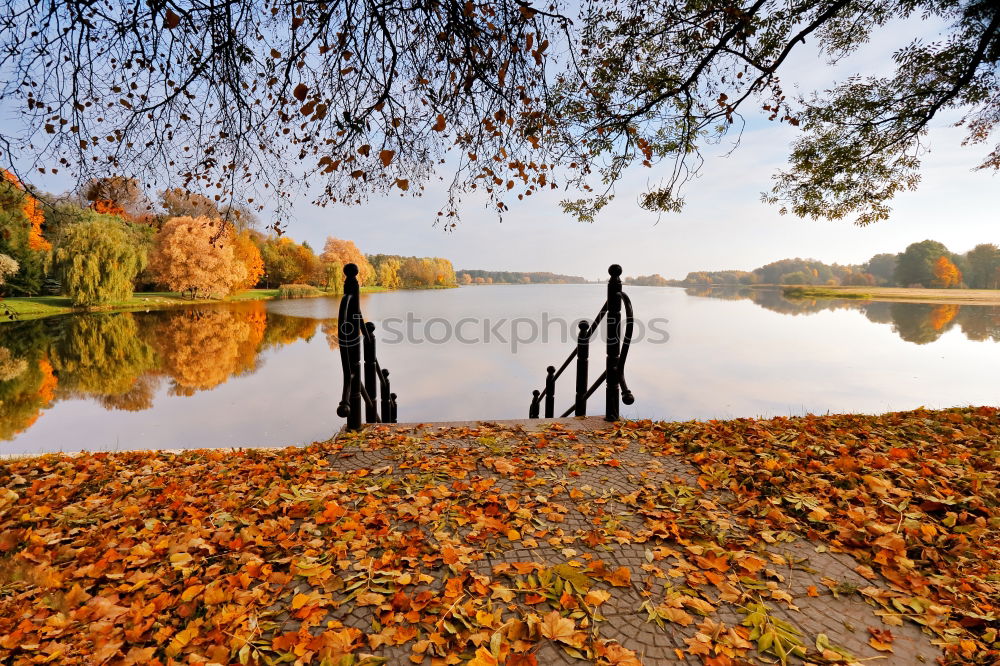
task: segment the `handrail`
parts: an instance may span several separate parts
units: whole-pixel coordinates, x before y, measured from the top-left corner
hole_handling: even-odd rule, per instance
[[[589,326],[586,336],[588,340],[596,330],[599,323],[607,311],[607,302],[605,302],[595,319]],[[554,379],[558,379],[559,377],[577,355],[580,347],[576,347],[570,354],[564,362],[555,373]],[[546,397],[547,387],[538,395],[539,399]],[[581,321],[581,325],[587,322]]]
[[[364,409],[364,423],[395,423],[397,413],[396,394],[391,392],[388,370],[382,368],[376,356],[376,343],[373,324],[364,320],[360,307],[360,286],[357,279],[358,268],[353,262],[344,266],[344,294],[339,305],[337,331],[344,383],[341,400],[337,408],[337,415],[347,419],[346,429],[351,430],[360,430],[362,426],[362,405]],[[362,351],[364,358],[364,374],[362,382]],[[381,391],[381,406],[377,401]]]
[[[615,421],[619,416],[619,400],[627,405],[634,404],[634,397],[624,378],[624,370],[634,331],[634,315],[631,300],[623,291],[620,276],[623,269],[615,264],[609,267],[608,297],[592,324],[580,320],[577,345],[558,369],[553,366],[547,367],[545,386],[541,391],[534,389],[529,410],[529,418],[539,418],[540,406],[544,399],[546,419],[554,417],[554,402],[555,382],[576,357],[577,365],[576,399],[574,404],[561,415],[566,417],[572,412],[579,416],[586,416],[586,402],[603,382],[606,386],[606,420]],[[605,369],[595,383],[588,388],[587,380],[590,340],[605,315],[608,328],[606,362]],[[625,336],[620,338],[622,305],[625,311]]]

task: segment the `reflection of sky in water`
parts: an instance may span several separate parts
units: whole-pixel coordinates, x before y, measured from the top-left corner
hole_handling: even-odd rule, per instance
[[[1000,345],[968,339],[964,332],[975,329],[985,339],[1000,329],[1000,309],[971,306],[942,310],[930,305],[836,303],[838,309],[824,309],[824,304],[793,303],[774,295],[731,300],[690,295],[679,289],[628,287],[639,319],[666,318],[670,339],[666,344],[637,343],[631,351],[626,375],[637,402],[621,408],[624,416],[683,420],[854,411],[868,412],[997,402],[992,369],[1000,360]],[[508,340],[493,339],[488,343],[380,344],[379,357],[399,395],[400,421],[452,420],[526,417],[532,389],[542,387],[546,365],[559,365],[572,348],[576,320],[595,315],[605,295],[598,285],[481,287],[374,294],[363,297],[362,309],[385,338],[384,326],[391,317],[405,321],[408,312],[421,320],[415,330],[421,333],[430,317],[454,324],[463,317],[505,319],[499,330]],[[256,371],[229,376],[224,382],[186,395],[171,395],[169,376],[160,383],[147,410],[131,412],[105,409],[97,400],[78,394],[60,396],[31,426],[0,447],[3,453],[93,449],[169,448],[302,444],[331,436],[342,424],[335,411],[341,387],[339,359],[319,326],[310,340],[289,333],[259,353]],[[336,315],[337,299],[310,299],[268,303],[268,330],[307,317],[327,319]],[[524,343],[511,353],[510,320],[521,317],[540,322],[544,312],[551,319],[565,319],[570,339],[560,340],[558,325],[551,326],[552,339]],[[561,412],[572,403],[573,367],[558,383],[556,409]],[[591,381],[603,367],[603,349],[597,344],[591,349]],[[599,390],[589,403],[592,414],[603,412],[603,393]],[[466,336],[482,338],[482,323],[464,328]],[[136,315],[142,335],[152,336],[157,329],[144,328],[143,314]]]

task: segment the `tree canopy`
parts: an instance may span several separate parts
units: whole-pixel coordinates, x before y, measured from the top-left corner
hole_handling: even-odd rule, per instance
[[[511,201],[550,188],[566,188],[565,210],[588,221],[608,202],[625,170],[634,163],[654,167],[661,180],[640,198],[643,208],[675,212],[683,205],[682,186],[702,168],[701,150],[755,114],[800,128],[787,171],[779,173],[766,199],[798,215],[870,223],[887,217],[892,196],[916,186],[929,123],[945,112],[958,112],[970,143],[985,143],[999,121],[1000,5],[990,0],[879,0],[862,4],[839,0],[805,0],[791,5],[777,0],[584,0],[581,4],[511,0],[367,3],[359,0],[301,3],[266,0],[188,0],[142,3],[0,0],[0,68],[7,74],[0,95],[20,111],[21,127],[0,132],[0,158],[15,167],[32,155],[39,170],[71,169],[82,183],[97,175],[124,174],[216,193],[221,202],[248,188],[288,202],[297,183],[315,183],[318,203],[362,201],[373,192],[421,193],[432,177],[446,178],[449,186],[439,214],[452,225],[464,195],[484,191],[491,207],[502,213]],[[790,56],[808,43],[832,62],[843,60],[872,38],[898,33],[891,71],[861,71],[824,93],[789,100],[785,76]],[[940,38],[922,42],[916,28],[932,20],[946,26]],[[1000,145],[982,159],[981,168],[1000,168]]]
[[[108,215],[92,214],[91,219],[70,225],[61,235],[53,254],[54,271],[61,283],[63,292],[70,298],[74,306],[94,306],[125,300],[133,295],[134,281],[147,264],[147,251],[137,234],[132,232],[121,219]]]

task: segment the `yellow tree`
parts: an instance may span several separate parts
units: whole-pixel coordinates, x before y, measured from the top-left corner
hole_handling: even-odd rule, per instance
[[[171,393],[175,395],[191,395],[200,390],[208,390],[228,380],[230,376],[254,370],[259,349],[267,324],[265,306],[260,301],[245,306],[223,309],[188,309],[178,312],[171,312],[158,323],[153,341],[163,372],[172,379]]]
[[[324,246],[323,252],[320,256],[321,261],[330,263],[338,262],[343,266],[349,263],[355,263],[359,269],[358,280],[361,285],[372,284],[376,276],[373,267],[365,256],[352,241],[328,237]]]
[[[962,278],[961,273],[952,261],[942,254],[936,261],[933,268],[934,278],[932,282],[933,286],[941,288],[946,288],[959,286]]]
[[[259,248],[253,240],[249,231],[244,231],[234,235],[234,252],[236,259],[243,263],[246,269],[246,277],[236,286],[236,290],[249,289],[255,286],[264,274],[264,261]]]
[[[228,226],[217,239],[219,221],[214,221],[206,217],[175,217],[167,221],[156,235],[149,265],[150,272],[156,282],[171,290],[191,295],[192,298],[220,298],[229,294],[247,279],[247,266],[236,256],[233,230]]]

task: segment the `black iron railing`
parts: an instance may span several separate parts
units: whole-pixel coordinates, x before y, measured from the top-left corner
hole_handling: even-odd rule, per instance
[[[354,263],[344,266],[345,284],[338,315],[338,339],[344,382],[342,397],[337,409],[338,416],[347,419],[347,430],[359,430],[362,426],[362,405],[364,405],[364,423],[395,423],[397,418],[396,394],[391,392],[388,370],[381,367],[377,359],[374,324],[364,321],[360,307],[360,287],[357,279],[358,269]],[[362,375],[362,352],[364,369]],[[381,397],[380,404],[376,401]]]
[[[554,418],[556,381],[576,357],[576,390],[574,404],[560,416],[586,416],[587,401],[604,382],[606,389],[605,419],[609,421],[619,420],[621,401],[630,406],[635,400],[624,379],[624,369],[633,334],[634,320],[631,301],[623,291],[620,277],[623,269],[615,263],[608,270],[610,276],[606,301],[592,323],[581,321],[578,326],[577,346],[558,369],[553,366],[547,367],[545,385],[542,391],[534,390],[529,410],[529,418],[538,418],[544,401],[544,418]],[[607,336],[605,369],[592,385],[588,386],[589,344],[603,318],[607,320]],[[621,338],[621,319],[623,304],[625,312],[625,336]]]

